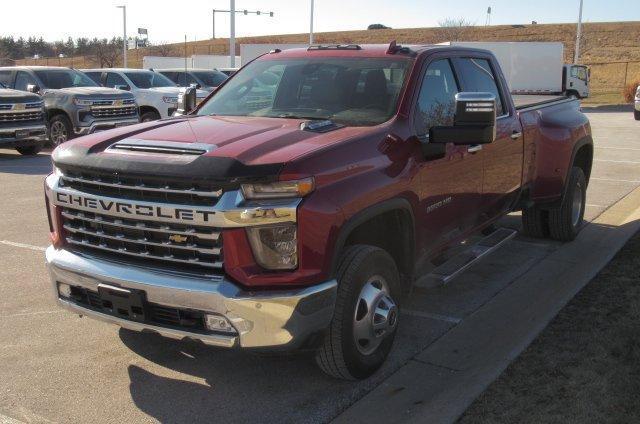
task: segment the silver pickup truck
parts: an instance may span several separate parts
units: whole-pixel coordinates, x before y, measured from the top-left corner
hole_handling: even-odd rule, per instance
[[[0,68],[0,81],[10,88],[40,94],[45,102],[45,109],[49,130],[50,142],[54,147],[74,137],[112,128],[139,123],[138,108],[133,95],[126,91],[101,87],[84,74],[76,70],[62,67],[20,66]]]
[[[8,147],[14,148],[24,155],[30,155],[37,154],[42,148],[47,138],[47,131],[44,110],[44,103],[40,96],[31,93],[8,89],[0,82],[0,148]]]

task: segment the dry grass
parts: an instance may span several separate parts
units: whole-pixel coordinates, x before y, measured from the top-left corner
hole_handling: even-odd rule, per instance
[[[632,83],[627,85],[623,90],[622,95],[625,102],[630,103],[634,102],[635,96],[635,95],[637,88],[640,84],[640,80],[637,80]]]
[[[554,320],[521,356],[477,399],[461,418],[460,423],[495,422],[524,423],[582,423],[589,422],[640,423],[640,234],[637,234],[616,256],[559,314]]]
[[[547,24],[545,25],[508,25],[485,27],[470,27],[454,33],[442,28],[417,28],[349,31],[317,33],[315,38],[317,43],[388,43],[392,40],[407,44],[427,44],[448,41],[455,35],[466,41],[559,41],[565,44],[565,61],[572,62],[575,43],[575,24]],[[621,91],[628,82],[640,79],[640,27],[640,22],[619,22],[615,23],[585,23],[581,61],[583,63],[592,64],[592,89],[596,95],[594,99],[603,98],[600,93],[618,93],[618,97],[611,100],[615,102],[622,102]],[[214,39],[176,44],[163,48],[163,53],[172,55],[213,54],[228,54],[228,39]],[[241,37],[237,39],[238,50],[241,43],[307,43],[309,34],[287,34],[256,37]],[[77,68],[95,66],[89,57],[77,57],[73,58],[28,60],[18,61],[22,64],[73,66]],[[158,47],[130,51],[129,66],[142,67],[142,57],[148,55],[159,55]]]

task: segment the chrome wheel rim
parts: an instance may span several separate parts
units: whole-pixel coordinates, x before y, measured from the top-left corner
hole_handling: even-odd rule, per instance
[[[572,205],[572,224],[575,228],[578,226],[581,220],[582,205],[583,201],[582,196],[582,191],[581,184],[577,184],[575,192],[574,190]]]
[[[390,294],[388,285],[386,281],[383,277],[377,275],[371,277],[364,285],[358,297],[354,314],[353,325],[353,333],[356,346],[359,352],[364,355],[371,355],[380,345],[384,339],[392,335],[397,325],[398,317],[398,309]]]
[[[54,145],[58,145],[67,141],[68,137],[67,131],[66,127],[62,121],[56,121],[51,124],[50,131],[50,138]]]

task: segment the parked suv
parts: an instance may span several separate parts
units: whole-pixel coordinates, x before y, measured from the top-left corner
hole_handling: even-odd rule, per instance
[[[634,116],[635,120],[640,120],[640,86],[638,86],[636,90],[634,102]]]
[[[0,147],[15,147],[17,151],[24,155],[32,155],[37,153],[42,149],[47,137],[44,109],[44,103],[40,96],[31,93],[8,89],[0,81]]]
[[[23,66],[25,67],[8,67],[0,68],[0,80],[8,82],[8,86],[17,90],[28,91],[40,94],[44,100],[49,129],[49,138],[52,145],[56,146],[79,135],[85,135],[98,131],[138,123],[139,118],[135,100],[132,94],[122,90],[117,90],[100,87],[84,74],[76,70],[62,67]]]
[[[217,70],[203,69],[190,69],[186,70],[182,69],[158,69],[154,71],[165,76],[175,83],[180,87],[187,87],[195,84],[197,88],[199,88],[210,93],[211,92],[225,81],[228,77],[227,75]]]
[[[152,121],[172,116],[176,110],[180,88],[173,82],[161,74],[149,70],[131,69],[88,69],[82,71],[96,83],[105,87],[114,88],[130,91],[134,96],[139,108],[140,118],[142,122]],[[198,101],[202,101],[207,96],[207,92],[199,90],[197,94]]]

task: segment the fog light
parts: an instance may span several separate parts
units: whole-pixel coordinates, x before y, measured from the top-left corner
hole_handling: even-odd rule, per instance
[[[58,285],[58,289],[60,296],[66,298],[70,298],[71,296],[71,286],[68,285],[63,283],[59,283]]]
[[[225,317],[218,315],[213,315],[205,314],[205,322],[207,329],[214,331],[229,333],[236,333],[235,329]]]

